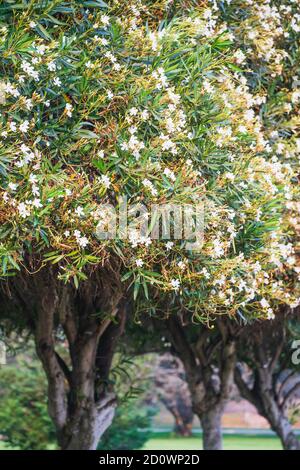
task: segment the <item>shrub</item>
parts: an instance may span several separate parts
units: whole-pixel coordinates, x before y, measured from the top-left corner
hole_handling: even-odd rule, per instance
[[[47,413],[47,396],[46,392],[47,386],[45,376],[38,363],[18,360],[16,363],[0,368],[0,380],[1,384],[0,395],[0,433],[8,444],[13,447],[17,447],[23,450],[30,450],[47,449],[49,445],[55,443],[55,434],[54,427]]]
[[[149,439],[151,432],[151,418],[152,414],[150,410],[141,405],[140,401],[132,399],[120,406],[117,410],[115,418],[112,424],[104,434],[98,446],[98,450],[133,450],[142,448],[144,443]]]

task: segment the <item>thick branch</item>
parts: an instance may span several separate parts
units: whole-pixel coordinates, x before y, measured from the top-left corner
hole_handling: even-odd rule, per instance
[[[270,364],[269,367],[270,372],[273,373],[284,347],[285,343],[285,335],[283,331],[282,334],[280,342],[277,346]]]
[[[58,360],[54,347],[53,331],[54,325],[54,315],[57,302],[55,289],[50,286],[43,286],[39,285],[40,297],[40,301],[38,302],[35,335],[37,353],[41,360],[48,380],[49,413],[55,423],[58,430],[60,430],[65,426],[67,418],[67,404],[65,384],[65,377]]]
[[[242,397],[247,400],[255,406],[257,405],[257,399],[256,399],[252,389],[248,386],[242,375],[241,367],[239,364],[235,366],[234,375],[236,385],[237,385]]]
[[[117,313],[114,321],[110,320],[110,324],[100,330],[100,340],[98,346],[96,360],[96,364],[97,372],[104,381],[108,379],[110,369],[117,342],[124,330],[125,323],[126,319],[126,313],[127,307],[126,303],[123,298],[119,303],[117,309]]]
[[[228,343],[222,346],[221,360],[220,371],[220,376],[221,386],[220,393],[222,398],[227,399],[229,396],[232,384],[232,383],[236,361],[236,353],[235,342],[231,339],[227,339]]]
[[[178,353],[185,366],[186,371],[188,375],[194,375],[197,367],[197,364],[194,353],[187,339],[183,328],[178,319],[172,315],[166,321],[166,325],[171,337],[171,341],[175,349]]]
[[[282,404],[282,408],[284,409],[288,402],[295,394],[298,389],[300,390],[300,382],[297,382],[289,391],[285,396],[284,400]]]

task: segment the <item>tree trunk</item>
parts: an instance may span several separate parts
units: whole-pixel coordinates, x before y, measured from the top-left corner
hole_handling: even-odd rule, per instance
[[[197,340],[192,344],[188,336],[188,327],[184,326],[175,316],[169,318],[167,324],[169,337],[175,350],[184,364],[187,382],[190,390],[193,410],[200,420],[203,432],[203,450],[222,450],[222,442],[221,419],[226,402],[230,399],[233,383],[233,376],[236,360],[236,348],[233,329],[230,323],[221,319],[217,323],[218,327],[212,336],[211,330],[204,327],[199,330]]]
[[[44,270],[31,284],[36,303],[35,308],[34,329],[36,349],[46,374],[48,383],[48,406],[49,414],[55,426],[59,445],[64,450],[91,450],[96,449],[101,436],[111,424],[116,406],[116,399],[109,377],[112,360],[118,340],[124,329],[125,324],[127,304],[119,284],[112,289],[112,284],[110,277],[104,285],[105,275],[96,272],[76,290],[69,285],[66,286],[58,282],[52,272]],[[59,325],[63,328],[68,346],[62,354],[56,350],[58,343],[55,333]],[[98,311],[111,314],[100,318]]]
[[[263,405],[263,412],[261,413],[266,419],[269,423],[272,430],[277,434],[281,441],[282,445],[285,450],[300,450],[300,442],[297,438],[293,431],[292,427],[289,421],[278,404],[274,396],[271,395],[270,391],[262,389],[261,396],[260,400]]]
[[[186,376],[182,361],[177,357],[169,353],[165,353],[159,357],[154,371],[155,385],[158,390],[158,397],[174,418],[174,433],[180,436],[191,436],[192,432],[192,427],[194,415],[192,408],[191,396],[188,385],[186,381]]]
[[[300,443],[293,431],[290,423],[283,411],[284,407],[279,404],[277,395],[272,378],[272,374],[270,374],[268,370],[258,368],[258,373],[257,378],[260,380],[259,385],[260,405],[262,409],[262,413],[269,423],[273,431],[278,435],[285,450],[300,450]]]
[[[291,425],[287,419],[283,416],[282,415],[278,417],[278,421],[274,427],[272,427],[272,428],[280,438],[282,445],[285,450],[300,450],[300,442],[296,435],[294,433]]]
[[[70,417],[68,423],[61,432],[59,438],[60,447],[64,450],[96,450],[98,444],[102,435],[111,424],[114,416],[116,403],[114,394],[107,395],[97,406],[93,403],[86,407],[82,407]]]
[[[222,433],[221,422],[223,411],[222,407],[216,406],[204,413],[198,415],[201,423],[203,434],[203,450],[223,450]]]
[[[285,450],[300,450],[300,442],[294,433],[291,425],[284,412],[284,407],[278,403],[278,396],[274,387],[274,382],[270,368],[261,368],[260,364],[256,364],[256,369],[255,380],[253,388],[250,388],[246,380],[243,376],[241,366],[237,367],[235,373],[235,380],[242,397],[246,399],[255,406],[257,410],[268,422],[272,430],[277,434],[281,441],[282,445]]]

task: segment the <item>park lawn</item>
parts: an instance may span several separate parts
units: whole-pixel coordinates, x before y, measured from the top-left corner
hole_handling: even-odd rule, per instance
[[[0,441],[0,451],[5,450],[21,450],[20,448],[16,447],[11,447],[9,444],[2,441]],[[49,444],[47,450],[54,450],[55,448],[56,447],[52,444]]]
[[[237,435],[224,435],[224,450],[282,450],[281,444],[278,438],[274,436]],[[179,437],[166,437],[154,436],[149,439],[142,449],[147,450],[197,450],[202,449],[202,441],[201,436],[195,436],[187,438]]]
[[[2,441],[0,441],[0,451],[3,450],[19,450],[16,448],[10,447],[10,446]]]
[[[281,450],[282,448],[279,439],[274,436],[237,435],[224,435],[224,450]],[[202,448],[202,440],[200,435],[187,438],[177,437],[170,435],[155,435],[146,442],[143,448],[143,450],[201,450]],[[10,450],[13,449],[3,442],[0,441],[0,450]]]

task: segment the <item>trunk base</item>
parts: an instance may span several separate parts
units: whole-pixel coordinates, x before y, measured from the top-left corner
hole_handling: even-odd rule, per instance
[[[101,437],[109,426],[111,425],[115,412],[115,396],[106,396],[106,398],[98,405],[93,404],[87,408],[81,408],[78,412],[74,414],[62,432],[59,441],[60,441],[62,450],[96,450]]]
[[[223,410],[217,407],[213,409],[209,410],[205,413],[200,413],[199,418],[201,423],[203,434],[203,450],[223,450],[222,433],[221,424],[222,412]]]

